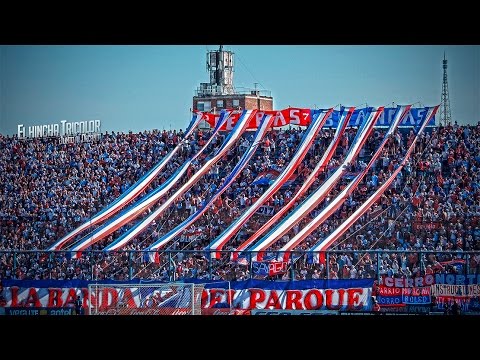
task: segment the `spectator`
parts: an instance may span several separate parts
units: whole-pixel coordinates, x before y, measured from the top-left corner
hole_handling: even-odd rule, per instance
[[[82,300],[80,295],[78,295],[75,301],[75,311],[76,315],[83,315],[83,307]]]
[[[202,250],[262,195],[267,186],[251,185],[259,173],[274,168],[281,169],[290,161],[302,138],[303,129],[280,129],[269,132],[269,144],[263,144],[256,155],[215,204],[169,247],[185,257],[173,255],[173,260],[180,263],[181,274],[170,269],[169,256],[162,253],[160,264],[145,265],[141,253],[130,262],[129,256],[86,252],[78,259],[71,259],[63,253],[46,254],[41,251],[106,207],[148,171],[180,141],[183,132],[154,130],[136,134],[105,133],[100,140],[92,143],[60,144],[56,139],[36,139],[25,141],[0,135],[0,252],[0,279],[128,279],[130,275],[160,279],[191,275],[200,278],[214,275],[225,279],[235,265],[226,261],[210,264]],[[421,139],[407,164],[381,199],[342,236],[332,249],[344,251],[328,268],[319,269],[302,256],[294,265],[303,278],[329,277],[344,278],[386,275],[410,277],[436,273],[466,271],[464,265],[446,266],[454,258],[443,251],[480,251],[480,125],[464,127],[442,126]],[[238,151],[232,151],[172,206],[172,212],[159,217],[150,227],[126,246],[125,250],[140,251],[194,213],[223,182],[238,161]],[[368,198],[399,164],[413,138],[413,131],[400,129],[392,142],[388,142],[381,157],[346,203],[308,237],[309,247],[323,239]],[[195,131],[158,178],[141,194],[140,199],[167,180],[186,160],[194,155],[211,135],[211,131]],[[310,174],[332,138],[334,132],[321,130],[315,145],[307,153],[296,175],[300,181]],[[323,183],[335,168],[341,164],[356,132],[355,128],[348,128],[342,142],[342,148],[298,203]],[[375,136],[369,137],[358,161],[350,163],[349,171],[355,172],[364,167],[386,132],[378,128]],[[225,249],[234,249],[264,223],[267,215],[256,213],[249,220],[240,233],[229,242]],[[297,192],[301,184],[294,182],[291,186],[283,187],[265,205],[277,210]],[[407,251],[379,261],[375,255],[368,259],[358,251],[382,249]],[[209,154],[220,146],[222,134],[189,168],[190,176],[206,162]],[[146,213],[93,246],[90,250],[100,250],[144,217]],[[478,274],[480,266],[479,254],[468,255],[468,270]],[[284,239],[290,239],[311,220],[307,216],[284,235]],[[345,178],[329,193],[329,202],[347,183]],[[39,250],[41,253],[17,253],[14,260],[11,250]],[[245,134],[239,144],[251,143],[251,135]],[[268,251],[278,250],[282,241],[277,241]],[[246,271],[236,271],[237,278],[249,275]],[[174,191],[186,181],[187,176],[175,184]],[[428,255],[425,259],[418,257],[418,250]],[[321,210],[325,204],[319,205],[315,211]]]

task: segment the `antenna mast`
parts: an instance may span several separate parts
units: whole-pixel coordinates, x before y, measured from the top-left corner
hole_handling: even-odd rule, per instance
[[[440,126],[448,126],[451,122],[451,113],[449,96],[447,76],[447,60],[444,52],[443,66],[444,74],[443,72],[442,95],[440,111]]]

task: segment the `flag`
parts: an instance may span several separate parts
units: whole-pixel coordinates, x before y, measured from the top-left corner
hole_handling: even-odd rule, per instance
[[[282,185],[282,188],[292,186],[295,181],[297,177],[297,175],[296,174],[292,174],[288,180]]]
[[[246,257],[240,257],[237,259],[237,263],[240,265],[246,266],[248,265],[248,261]]]
[[[268,185],[272,183],[278,176],[279,175],[279,171],[272,169],[271,169],[264,171],[260,172],[251,184],[252,185]]]
[[[160,264],[160,257],[158,252],[156,251],[148,251],[148,260],[153,263]]]

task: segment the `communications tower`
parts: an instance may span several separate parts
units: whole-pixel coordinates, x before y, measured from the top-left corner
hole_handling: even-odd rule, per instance
[[[443,67],[443,72],[442,95],[440,111],[440,126],[446,126],[451,123],[451,113],[449,96],[447,76],[447,60],[444,52]]]
[[[253,109],[264,110],[268,111],[273,110],[273,98],[269,90],[258,90],[256,82],[254,88],[239,88],[235,87],[233,82],[234,66],[234,53],[225,49],[221,44],[219,50],[207,51],[206,68],[209,73],[209,83],[201,83],[197,89],[193,98],[193,110],[218,113],[223,109],[241,110],[245,109],[249,110]]]

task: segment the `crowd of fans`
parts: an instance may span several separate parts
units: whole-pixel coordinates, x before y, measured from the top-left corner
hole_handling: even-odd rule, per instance
[[[143,232],[118,252],[101,252],[103,248],[151,213],[154,207],[83,252],[79,258],[71,258],[70,252],[45,252],[48,247],[105,208],[156,164],[184,138],[184,131],[145,131],[141,133],[104,133],[99,141],[63,144],[56,138],[19,139],[0,135],[0,279],[110,279],[125,280],[135,277],[165,281],[187,278],[238,280],[266,276],[253,273],[251,264],[231,261],[229,252],[235,249],[269,218],[269,212],[259,211],[252,216],[233,239],[226,244],[221,259],[211,259],[204,249],[264,193],[268,186],[255,183],[259,174],[272,170],[280,171],[290,162],[306,130],[299,128],[271,130],[253,157],[231,185],[199,218],[161,251],[159,263],[152,263],[142,250],[178,225],[204,205],[223,183],[253,140],[253,132],[247,132],[201,179],[185,192]],[[269,278],[279,279],[367,278],[380,275],[413,277],[435,272],[480,272],[480,124],[460,126],[456,124],[443,127],[428,128],[421,136],[409,161],[385,193],[331,248],[327,264],[317,263],[304,252],[325,238],[382,184],[399,165],[415,135],[413,129],[397,130],[358,187],[339,209],[296,247],[286,272]],[[185,175],[158,203],[163,202],[185,183],[212,155],[224,141],[227,134],[197,129],[181,146],[175,156],[135,202],[164,182],[186,161],[196,155],[211,137],[211,143],[190,165]],[[349,164],[348,175],[343,177],[320,205],[267,249],[267,255],[274,254],[335,197],[368,162],[383,138],[386,129],[375,128],[356,160]],[[275,213],[294,195],[317,164],[333,137],[334,129],[322,129],[295,173],[295,180],[278,191],[263,205]],[[330,163],[298,203],[320,186],[343,161],[357,132],[357,128],[348,128],[345,133]],[[78,236],[74,243],[95,229],[98,225]]]

